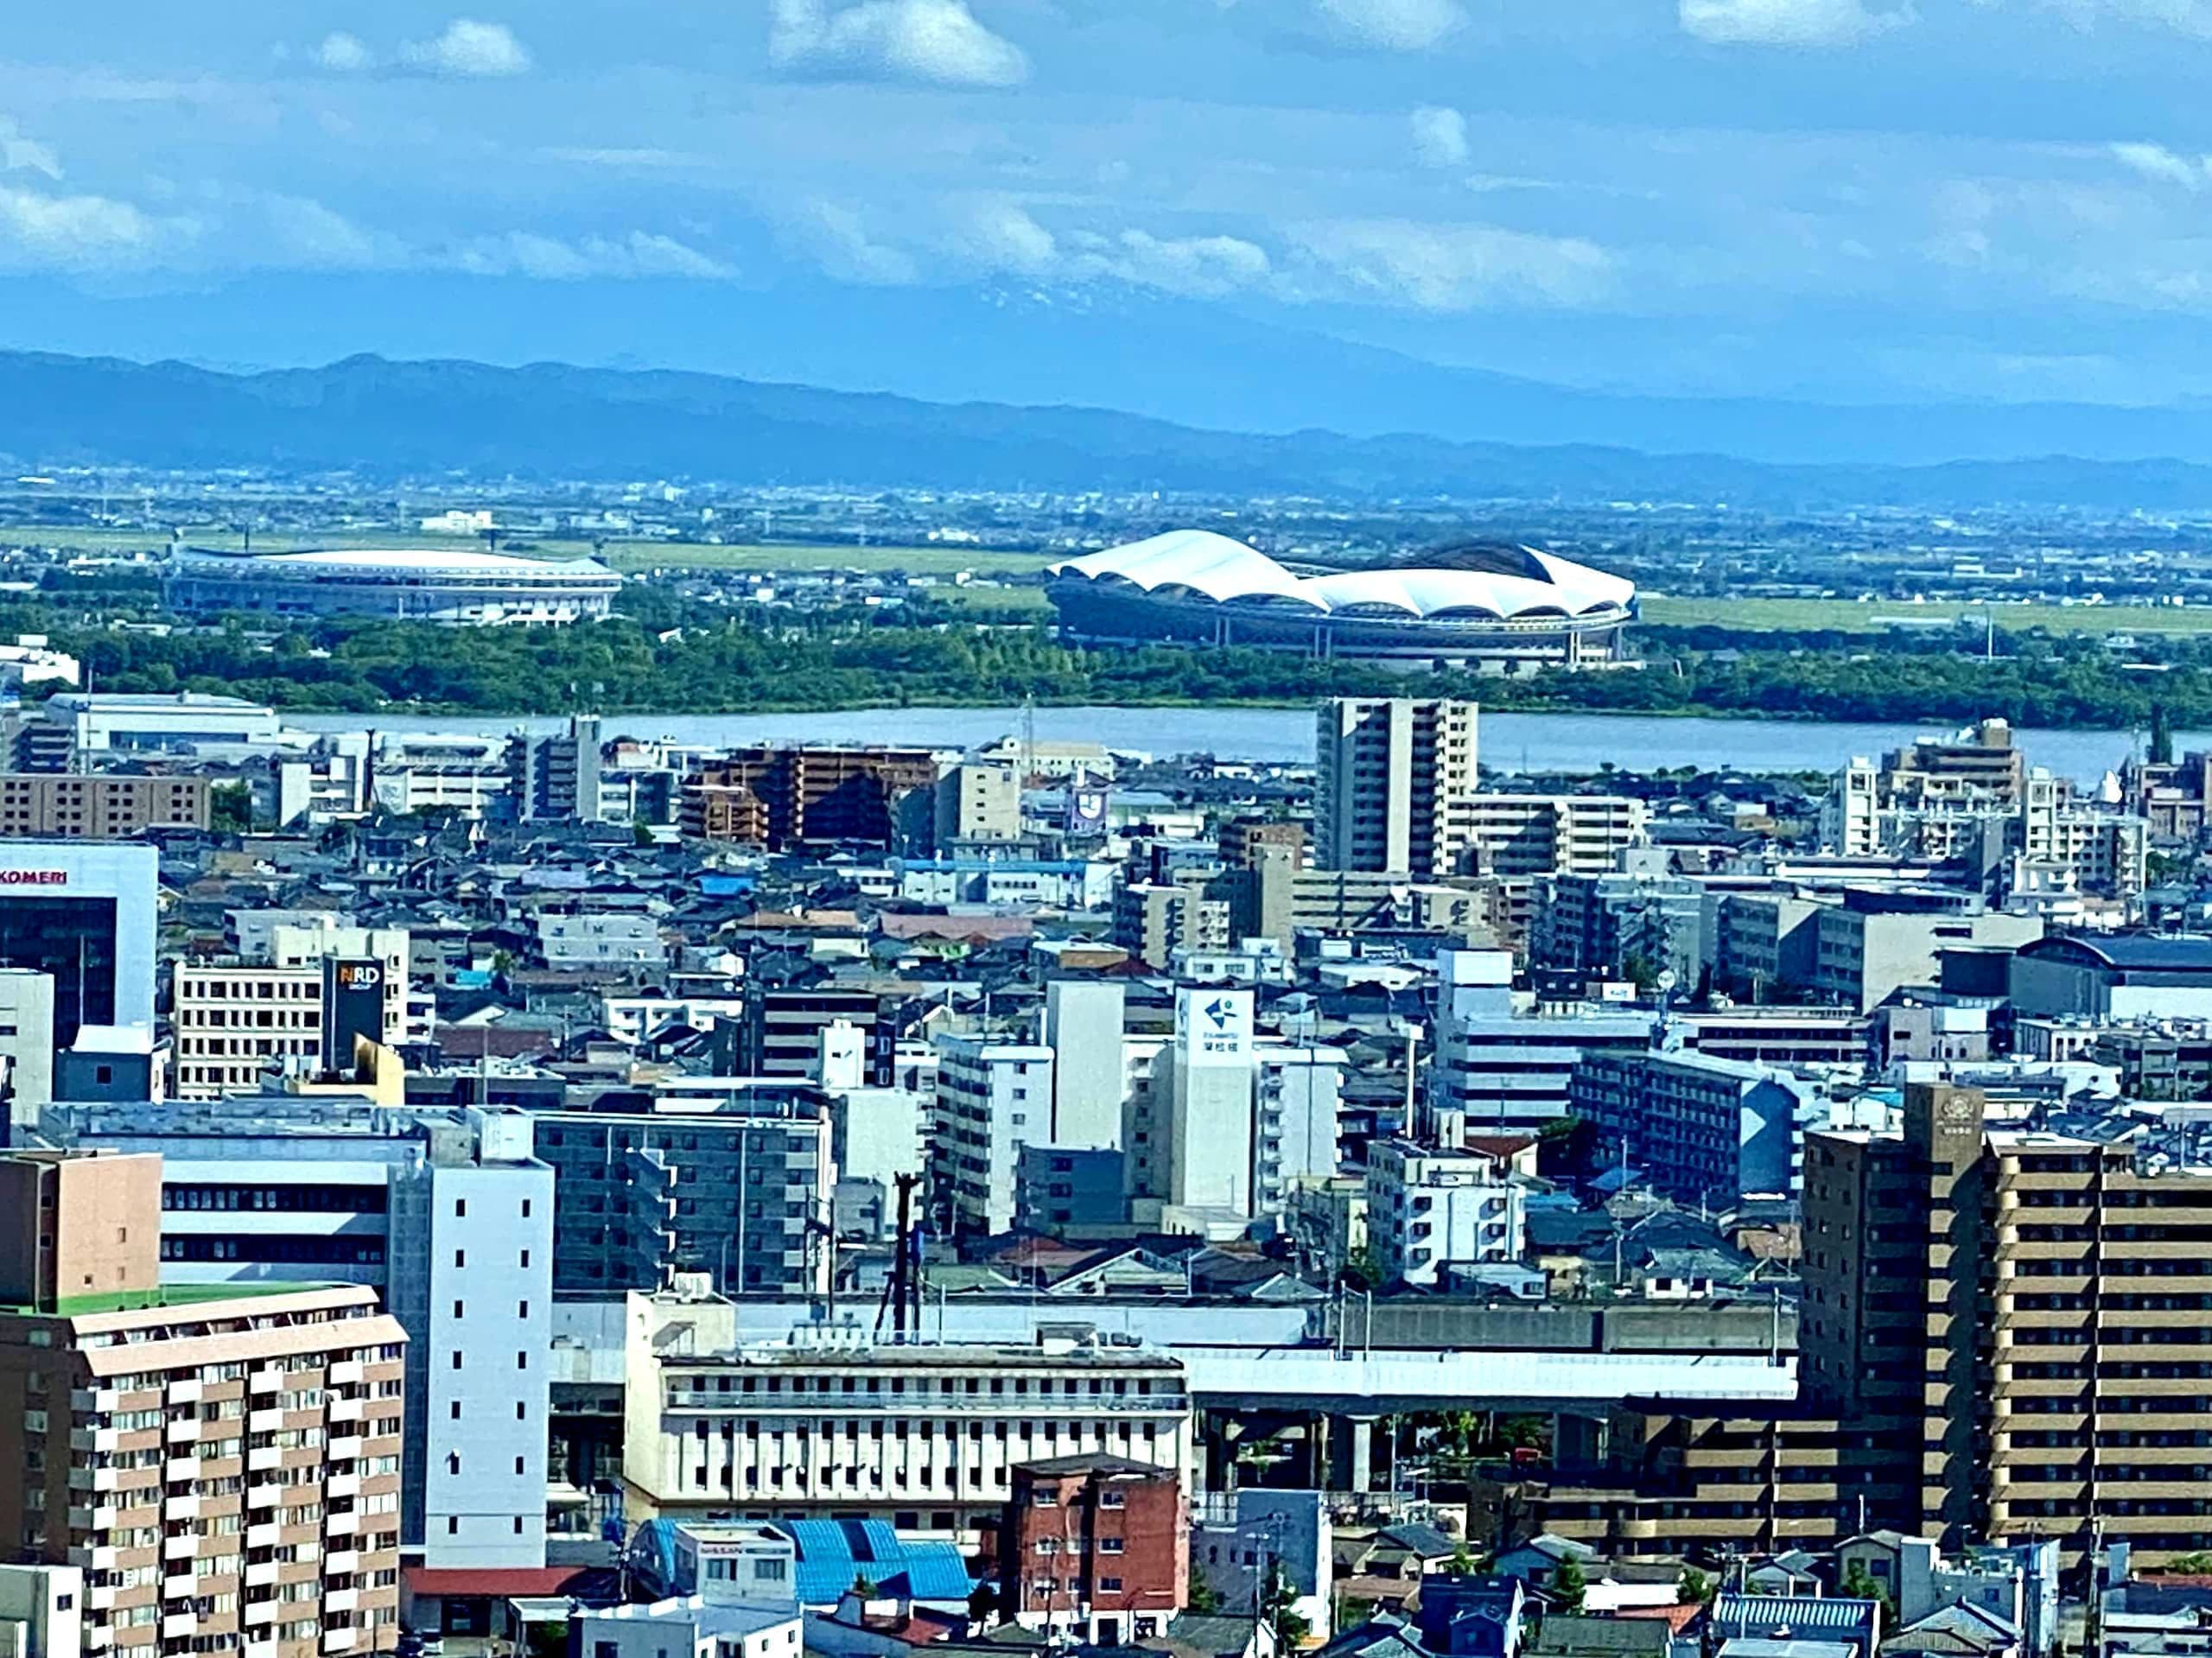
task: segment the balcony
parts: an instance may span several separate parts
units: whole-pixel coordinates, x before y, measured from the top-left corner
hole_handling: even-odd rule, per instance
[[[79,1415],[108,1413],[118,1408],[120,1395],[118,1390],[112,1388],[102,1388],[92,1389],[73,1389],[70,1396],[73,1413]]]
[[[186,1418],[170,1421],[165,1428],[164,1442],[171,1445],[197,1442],[199,1436],[199,1424],[196,1420]]]
[[[334,1577],[351,1574],[359,1569],[359,1552],[350,1547],[329,1551],[325,1557],[324,1569],[327,1575]]]
[[[251,1549],[276,1547],[281,1540],[281,1526],[273,1521],[250,1525],[245,1531],[245,1547]]]
[[[72,1506],[67,1512],[68,1523],[72,1530],[103,1533],[114,1529],[119,1517],[119,1509],[113,1505],[99,1506]]]
[[[169,1458],[164,1464],[163,1475],[164,1483],[172,1483],[197,1481],[200,1473],[200,1464],[195,1454]]]
[[[333,1474],[327,1478],[325,1488],[327,1496],[331,1499],[347,1498],[358,1496],[360,1486],[360,1477],[357,1474]]]
[[[162,1547],[162,1556],[165,1560],[192,1560],[197,1556],[198,1537],[188,1533],[164,1538]]]
[[[248,1563],[244,1569],[244,1582],[249,1587],[273,1586],[278,1580],[278,1563],[273,1560]]]
[[[358,1610],[359,1591],[357,1588],[327,1590],[323,1598],[323,1605],[326,1614],[351,1613]]]
[[[247,1453],[247,1466],[249,1471],[257,1472],[275,1470],[282,1466],[282,1450],[274,1446],[251,1448]]]
[[[201,1498],[200,1493],[195,1490],[165,1498],[162,1507],[164,1521],[179,1521],[196,1518],[199,1515]]]
[[[86,1590],[87,1604],[92,1610],[103,1611],[113,1609],[118,1591],[113,1585],[103,1584],[92,1586]]]
[[[330,1439],[327,1445],[328,1457],[334,1461],[349,1461],[359,1458],[362,1453],[364,1441],[359,1434]]]
[[[195,1614],[188,1611],[167,1615],[162,1621],[162,1634],[165,1640],[193,1636],[198,1632],[199,1620]]]
[[[251,1373],[247,1379],[248,1393],[255,1394],[274,1394],[281,1391],[285,1374],[280,1369],[270,1369]]]
[[[334,1399],[328,1403],[326,1420],[332,1424],[349,1423],[362,1420],[365,1401],[359,1399]]]
[[[254,1433],[276,1432],[283,1426],[283,1412],[277,1407],[256,1408],[247,1415],[246,1430]]]
[[[247,1625],[271,1623],[276,1620],[281,1603],[272,1598],[267,1599],[246,1602],[243,1608],[243,1619]]]
[[[112,1545],[73,1546],[68,1552],[68,1563],[82,1570],[104,1571],[114,1569],[117,1564],[118,1549],[113,1546]]]
[[[165,1395],[166,1402],[171,1406],[198,1403],[203,1396],[203,1384],[198,1377],[175,1379],[168,1384]]]
[[[281,1648],[276,1642],[271,1640],[264,1642],[248,1642],[244,1647],[243,1658],[279,1658]]]
[[[272,1483],[263,1483],[249,1487],[245,1495],[246,1507],[250,1509],[274,1508],[277,1505],[283,1488]]]
[[[357,1532],[359,1516],[356,1514],[349,1512],[340,1514],[332,1514],[327,1516],[324,1528],[329,1537],[351,1537]]]
[[[93,1428],[73,1428],[70,1436],[71,1448],[76,1452],[112,1452],[119,1447],[120,1431],[113,1427],[103,1426]]]
[[[200,1581],[196,1574],[188,1572],[165,1576],[162,1585],[162,1594],[165,1600],[191,1597],[196,1593]]]
[[[357,1385],[364,1380],[364,1362],[357,1359],[334,1362],[328,1366],[327,1379],[329,1385],[334,1387]]]
[[[322,1650],[328,1653],[350,1651],[354,1647],[357,1631],[349,1627],[327,1629],[322,1636]]]

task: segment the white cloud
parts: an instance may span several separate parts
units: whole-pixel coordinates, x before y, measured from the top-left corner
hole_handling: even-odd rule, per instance
[[[257,204],[265,231],[257,247],[266,251],[267,262],[284,267],[331,270],[368,270],[396,267],[409,262],[409,251],[399,239],[368,231],[317,200],[274,194],[262,198]]]
[[[1449,168],[1465,165],[1470,158],[1471,151],[1465,115],[1454,109],[1425,105],[1412,111],[1409,119],[1414,156],[1423,167]]]
[[[1033,276],[1043,276],[1053,267],[1059,252],[1055,238],[1018,203],[1004,199],[988,199],[968,204],[955,214],[945,238],[948,251],[963,261],[993,270]]]
[[[952,86],[1003,87],[1020,85],[1028,78],[1029,62],[1022,49],[988,29],[975,17],[965,0],[861,0],[861,3],[833,6],[829,0],[770,0],[769,54],[772,63],[781,68],[834,70]]]
[[[0,186],[0,265],[90,271],[140,267],[158,255],[168,244],[188,239],[196,228],[190,220],[156,219],[130,203],[92,194],[58,196]]]
[[[1185,296],[1218,297],[1267,282],[1274,269],[1267,251],[1252,242],[1225,235],[1161,239],[1142,231],[1129,230],[1100,252],[1087,257],[1082,267],[1139,286]]]
[[[454,78],[509,78],[524,74],[533,66],[531,54],[508,25],[463,17],[454,20],[442,33],[431,40],[405,43],[401,49],[401,61],[425,73]]]
[[[359,37],[344,31],[334,31],[327,35],[314,49],[311,54],[314,61],[322,68],[335,73],[360,73],[373,68],[375,62],[373,54]]]
[[[734,268],[666,235],[634,230],[614,237],[591,235],[573,241],[525,231],[471,238],[450,251],[445,262],[473,276],[517,276],[544,281],[577,281],[597,278],[726,280],[736,274]]]
[[[2059,13],[2076,27],[2087,30],[2108,19],[2161,28],[2198,39],[2212,39],[2212,0],[2044,0],[2044,8]]]
[[[1300,226],[1291,233],[1300,249],[1328,279],[1319,289],[1300,291],[1306,299],[1348,299],[1408,307],[1435,313],[1463,312],[1497,305],[1577,306],[1601,302],[1614,289],[1612,261],[1603,249],[1587,240],[1535,235],[1481,224],[1434,225],[1400,219],[1347,219]]]
[[[1465,23],[1467,16],[1459,0],[1314,0],[1321,16],[1339,33],[1362,43],[1390,50],[1421,51],[1435,47]]]
[[[1916,15],[1909,3],[1887,11],[1871,11],[1863,0],[1679,0],[1678,16],[1682,30],[1709,43],[1759,45],[1789,48],[1830,48],[1851,45],[1916,21]]]
[[[914,258],[901,249],[873,240],[859,213],[841,204],[818,199],[801,204],[784,216],[780,226],[782,239],[836,280],[868,286],[903,286],[918,282],[921,274]]]
[[[2212,155],[2190,158],[2158,144],[2148,143],[2115,143],[2109,147],[2112,156],[2125,166],[2145,177],[2156,181],[2177,185],[2194,193],[2212,184]]]

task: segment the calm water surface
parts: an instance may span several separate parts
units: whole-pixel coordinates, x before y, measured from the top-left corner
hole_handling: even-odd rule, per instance
[[[1483,763],[1503,770],[1592,773],[1609,762],[1636,770],[1681,765],[1760,771],[1832,770],[1853,755],[1877,756],[1919,735],[1946,730],[1941,721],[1922,726],[1502,713],[1482,716],[1479,744]],[[1020,731],[1023,711],[1008,708],[891,708],[752,715],[622,715],[606,718],[606,732],[704,746],[730,746],[760,741],[885,742],[962,749]],[[1093,708],[1039,708],[1033,715],[1039,741],[1085,740],[1157,756],[1205,752],[1229,758],[1274,761],[1309,760],[1313,751],[1313,714],[1306,708],[1223,709]],[[2119,765],[2140,743],[2133,732],[2022,730],[2019,740],[2032,761],[2063,776],[2090,782]],[[497,732],[556,729],[559,719],[301,715],[288,717],[298,727],[320,730],[358,729],[370,722],[385,730]],[[2212,747],[2212,733],[2177,734],[2177,748]]]

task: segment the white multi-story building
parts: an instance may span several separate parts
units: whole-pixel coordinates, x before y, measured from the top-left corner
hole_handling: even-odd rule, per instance
[[[554,1219],[554,1172],[531,1153],[532,1119],[520,1112],[378,1108],[321,1096],[309,1102],[259,1098],[194,1105],[65,1107],[49,1114],[45,1137],[71,1149],[161,1153],[162,1283],[180,1286],[340,1283],[377,1288],[409,1337],[402,1536],[435,1567],[514,1567],[544,1564]]]
[[[1500,1173],[1493,1159],[1464,1153],[1431,1151],[1407,1140],[1384,1140],[1370,1147],[1368,1167],[1368,1236],[1385,1280],[1424,1287],[1437,1286],[1449,1267],[1517,1262],[1525,1249],[1525,1201],[1522,1187]]]
[[[1433,1053],[1427,1072],[1421,1140],[1450,1148],[1463,1143],[1465,1134],[1529,1131],[1567,1115],[1570,1077],[1585,1051],[1648,1049],[1658,1016],[1655,1011],[1581,1006],[1540,1012],[1512,989],[1513,960],[1509,951],[1455,950],[1439,953]]]
[[[931,1146],[932,1203],[960,1232],[991,1234],[1007,1230],[1014,1222],[1018,1153],[1024,1144],[1051,1144],[1054,1057],[1049,1047],[1003,1042],[975,1035],[945,1035],[936,1039],[939,1062],[935,1079],[936,1129]]]
[[[516,794],[506,737],[455,733],[436,734],[392,733],[379,737],[372,786],[375,805],[391,813],[411,814],[433,810],[450,810],[472,818],[506,808]]]
[[[207,1100],[257,1089],[268,1071],[314,1070],[322,1050],[325,1020],[325,960],[374,960],[381,975],[383,1001],[380,1041],[389,1047],[429,1042],[434,1032],[435,1004],[429,994],[412,991],[408,976],[410,937],[404,929],[366,929],[334,924],[271,928],[267,960],[177,963],[173,970],[171,1020],[175,1032],[175,1095],[181,1099]]]
[[[548,968],[556,970],[578,970],[607,967],[664,968],[670,951],[656,918],[644,915],[586,912],[540,915],[537,922],[537,942]]]
[[[1181,1472],[1192,1451],[1190,1399],[1181,1362],[1145,1347],[1104,1339],[1043,1338],[1034,1346],[915,1344],[874,1346],[855,1331],[699,1355],[655,1343],[642,1297],[632,1297],[626,1356],[625,1510],[632,1518],[715,1513],[743,1520],[826,1515],[883,1518],[902,1528],[970,1533],[998,1522],[1017,1464],[1078,1453],[1114,1455]]]
[[[1122,1142],[1124,1091],[1122,1057],[1126,994],[1122,981],[1103,979],[1054,979],[1046,982],[1041,1039],[1055,1057],[1052,1120],[1043,1140],[1060,1147],[1094,1149],[1117,1148]]]
[[[1643,801],[1629,797],[1570,795],[1542,796],[1492,793],[1471,797],[1465,807],[1474,873],[1502,878],[1605,873],[1620,867],[1622,854],[1645,842],[1646,810]]]

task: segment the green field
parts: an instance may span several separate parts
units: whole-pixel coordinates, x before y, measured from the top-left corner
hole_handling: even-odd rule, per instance
[[[1039,571],[1050,559],[1035,552],[1008,552],[945,546],[867,546],[801,544],[756,545],[651,545],[620,544],[609,547],[604,556],[614,568],[626,571],[657,569],[760,570],[843,569],[874,573],[893,569],[919,575],[948,575],[965,570],[992,574],[1018,574]]]
[[[1928,626],[1965,619],[1980,626],[1992,614],[1999,631],[2021,632],[2040,629],[2056,634],[2171,633],[2212,631],[2212,608],[2031,604],[1980,605],[1949,600],[1919,603],[1888,600],[1682,598],[1645,593],[1638,601],[1643,621],[1654,626],[1719,627],[1745,632],[1832,631],[1872,634],[1886,632],[1899,625]]]

